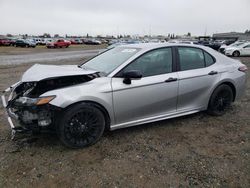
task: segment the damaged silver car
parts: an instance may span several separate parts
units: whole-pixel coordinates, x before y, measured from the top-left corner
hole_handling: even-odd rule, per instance
[[[205,110],[210,114],[218,116],[224,114],[233,101],[237,100],[243,95],[246,84],[246,75],[247,67],[240,62],[227,57],[209,48],[195,45],[175,44],[168,44],[136,44],[116,47],[96,56],[81,65],[75,65],[61,66],[36,64],[26,71],[19,82],[4,91],[2,98],[3,104],[6,109],[10,126],[13,134],[21,128],[27,130],[38,131],[46,129],[55,129],[61,141],[67,146],[74,148],[80,148],[96,143],[102,135],[105,129],[113,130],[190,114]]]

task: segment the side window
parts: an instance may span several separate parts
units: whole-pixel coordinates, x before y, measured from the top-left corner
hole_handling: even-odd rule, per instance
[[[248,45],[243,48],[250,48],[250,45]]]
[[[195,69],[204,68],[205,66],[205,62],[203,52],[201,49],[186,47],[178,47],[179,58],[180,66],[180,70],[182,71]]]
[[[143,77],[151,76],[168,73],[172,72],[172,52],[171,48],[160,48],[162,49],[157,49],[149,52],[143,55],[130,64],[121,71],[124,72],[132,70],[137,70],[141,71]]]
[[[215,63],[215,62],[212,56],[206,52],[204,51],[205,60],[206,64],[207,67]]]

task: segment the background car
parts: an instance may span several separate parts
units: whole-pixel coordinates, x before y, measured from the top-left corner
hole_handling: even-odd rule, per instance
[[[68,48],[71,44],[71,42],[63,39],[60,39],[56,40],[52,42],[50,42],[46,44],[47,48],[62,48],[63,47]]]
[[[11,40],[6,38],[2,38],[1,40],[0,38],[0,46],[10,46],[12,42]]]
[[[247,42],[245,41],[237,41],[229,45],[224,44],[220,47],[218,51],[224,54],[225,54],[225,51],[227,48],[240,46],[241,45]]]
[[[94,39],[86,39],[84,42],[84,44],[91,45],[98,45],[102,44],[101,41]]]
[[[70,40],[71,44],[83,44],[83,41],[80,39],[72,39]]]
[[[31,47],[35,48],[36,46],[36,44],[34,40],[32,39],[20,39],[16,41],[15,44],[16,47]]]
[[[36,43],[36,45],[42,45],[42,39],[40,38],[36,38],[34,39]]]
[[[242,56],[250,56],[250,42],[248,42],[237,46],[233,46],[225,49],[225,55],[237,57]]]

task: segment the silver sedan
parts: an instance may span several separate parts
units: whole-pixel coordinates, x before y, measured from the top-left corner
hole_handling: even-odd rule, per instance
[[[105,129],[113,130],[126,127],[192,114],[201,111],[206,111],[210,114],[216,116],[223,115],[231,104],[243,95],[246,85],[246,75],[247,67],[239,61],[232,59],[204,46],[181,44],[137,44],[121,46],[106,51],[80,65],[57,66],[53,65],[35,65],[25,72],[20,81],[5,91],[11,94],[6,102],[6,94],[2,95],[2,100],[8,114],[8,118],[13,134],[18,130],[22,129],[34,131],[48,129],[56,130],[61,141],[67,146],[74,148],[80,148],[96,143],[102,135]]]

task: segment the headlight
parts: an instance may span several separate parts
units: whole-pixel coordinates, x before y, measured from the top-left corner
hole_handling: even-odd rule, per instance
[[[47,104],[55,98],[57,96],[45,96],[47,97],[32,98],[26,97],[22,97],[18,98],[15,102],[18,104],[25,105],[25,106],[42,105]]]
[[[38,98],[36,105],[41,105],[46,104],[53,100],[56,96],[46,96],[48,97],[44,97]]]

